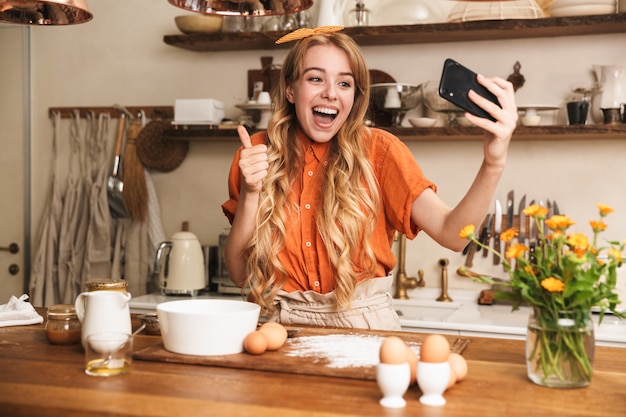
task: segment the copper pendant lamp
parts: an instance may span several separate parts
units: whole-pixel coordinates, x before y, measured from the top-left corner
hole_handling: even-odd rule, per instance
[[[67,25],[83,23],[92,20],[93,16],[89,10],[85,0],[50,0],[46,1],[28,0],[0,0],[0,22],[19,24],[36,25]]]
[[[309,8],[313,5],[313,0],[210,0],[168,0],[170,4],[186,10],[206,14],[229,15],[257,16],[280,15],[296,13]]]

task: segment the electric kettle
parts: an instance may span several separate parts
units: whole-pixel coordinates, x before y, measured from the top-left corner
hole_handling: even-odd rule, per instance
[[[158,275],[158,283],[162,294],[167,295],[190,295],[195,296],[207,286],[206,280],[205,267],[202,248],[198,239],[193,233],[186,231],[176,232],[168,241],[161,242],[158,248],[155,256],[154,273]]]

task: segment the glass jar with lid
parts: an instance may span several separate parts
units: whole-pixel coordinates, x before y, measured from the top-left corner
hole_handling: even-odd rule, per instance
[[[74,305],[68,304],[58,304],[49,307],[47,313],[47,321],[45,326],[46,334],[46,338],[51,344],[62,345],[69,345],[81,342],[81,330],[82,326],[77,316]]]

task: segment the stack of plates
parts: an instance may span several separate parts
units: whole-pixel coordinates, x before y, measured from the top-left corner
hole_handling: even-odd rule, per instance
[[[615,0],[555,0],[552,5],[550,13],[552,17],[573,16],[607,14],[611,14],[616,12]]]

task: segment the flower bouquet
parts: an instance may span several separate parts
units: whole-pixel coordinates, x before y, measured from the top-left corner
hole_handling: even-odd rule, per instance
[[[529,319],[526,354],[529,378],[537,384],[554,387],[576,387],[588,385],[591,379],[594,347],[593,323],[590,318],[592,307],[599,309],[601,322],[607,310],[621,318],[626,317],[617,307],[620,301],[615,290],[617,279],[616,269],[621,265],[624,242],[610,241],[599,247],[598,236],[608,227],[602,220],[614,209],[599,203],[599,219],[590,223],[592,234],[591,242],[584,233],[567,233],[568,228],[575,224],[568,216],[558,215],[548,216],[548,209],[539,205],[531,205],[522,211],[536,227],[536,247],[530,247],[521,242],[513,243],[513,239],[519,234],[517,228],[508,229],[501,234],[501,240],[505,242],[507,248],[504,255],[480,243],[475,233],[474,225],[465,226],[460,233],[461,238],[468,239],[498,255],[510,277],[509,281],[497,283],[499,289],[494,297],[511,301],[515,311],[523,304],[531,306],[534,312]],[[497,282],[492,277],[481,276],[475,280],[493,285]]]

